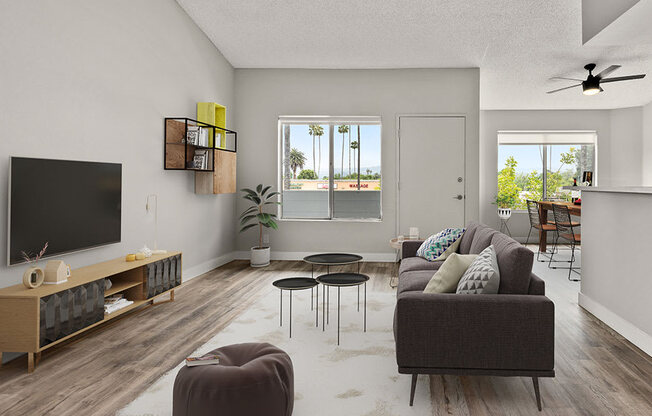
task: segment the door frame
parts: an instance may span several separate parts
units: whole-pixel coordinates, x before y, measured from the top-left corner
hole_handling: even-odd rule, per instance
[[[396,180],[395,184],[396,200],[396,213],[395,236],[398,236],[400,232],[400,148],[400,118],[462,118],[464,127],[463,160],[463,169],[464,173],[463,188],[463,224],[466,225],[467,199],[466,195],[467,189],[467,160],[466,156],[467,148],[467,115],[460,113],[401,113],[396,115],[395,129],[396,145],[396,156],[395,160],[396,170]]]

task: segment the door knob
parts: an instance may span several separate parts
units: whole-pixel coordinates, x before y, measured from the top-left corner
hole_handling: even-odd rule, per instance
[[[461,200],[463,199],[463,195],[459,194],[459,195],[453,197],[454,199]]]

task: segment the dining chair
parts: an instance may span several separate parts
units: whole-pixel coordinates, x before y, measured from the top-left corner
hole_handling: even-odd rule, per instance
[[[526,200],[528,215],[530,223],[530,227],[526,241],[526,247],[529,242],[529,240],[532,230],[535,229],[546,232],[548,231],[555,232],[556,228],[553,220],[546,223],[543,223],[540,216],[540,212],[538,202],[533,200]],[[543,262],[547,261],[544,259],[540,261],[540,251],[539,246],[537,241],[537,261]]]
[[[567,241],[571,248],[571,257],[570,262],[568,279],[571,281],[580,281],[580,279],[571,279],[571,273],[574,272],[579,275],[579,267],[572,267],[575,260],[575,250],[577,245],[581,243],[581,234],[577,232],[581,223],[572,221],[569,210],[567,205],[561,204],[552,204],[555,223],[555,228],[556,234],[554,244],[555,249],[559,243],[560,238]],[[560,267],[551,267],[554,252],[550,255],[549,267],[555,269]]]

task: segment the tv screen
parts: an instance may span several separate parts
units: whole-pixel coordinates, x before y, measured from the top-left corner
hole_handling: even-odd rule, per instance
[[[10,161],[8,263],[10,265],[24,262],[22,252],[37,253],[48,243],[46,257],[121,241],[121,184],[122,164],[12,157]]]

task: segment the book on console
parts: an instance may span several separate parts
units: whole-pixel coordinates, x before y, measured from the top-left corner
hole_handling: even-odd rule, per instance
[[[219,363],[219,356],[215,355],[206,355],[208,356],[196,357],[190,357],[186,358],[186,366],[190,367],[206,365],[213,365]]]

